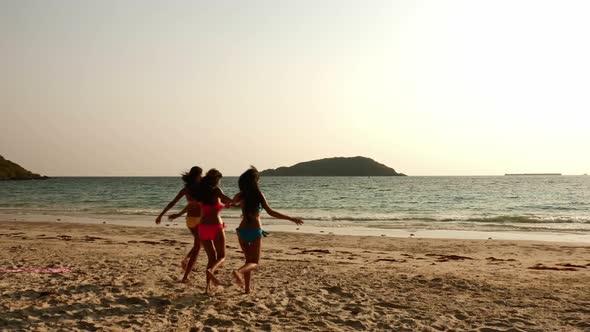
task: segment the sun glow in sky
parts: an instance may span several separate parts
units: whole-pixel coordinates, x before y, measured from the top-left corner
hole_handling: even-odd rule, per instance
[[[526,172],[590,173],[590,42],[590,1],[497,0],[493,1],[275,1],[38,1],[10,0],[0,2],[0,154],[36,172],[53,175],[175,175],[195,164],[205,168],[216,167],[227,175],[237,175],[251,164],[263,169],[332,156],[367,156],[410,175],[487,175]]]

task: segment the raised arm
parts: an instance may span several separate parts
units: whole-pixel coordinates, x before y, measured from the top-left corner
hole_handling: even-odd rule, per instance
[[[273,210],[268,204],[266,199],[264,195],[262,193],[262,206],[267,213],[271,216],[275,218],[281,219],[288,220],[295,223],[295,224],[300,225],[304,223],[301,219],[297,218],[293,218],[289,216],[285,215]]]
[[[165,214],[168,210],[170,210],[184,195],[185,197],[185,190],[183,189],[181,189],[174,199],[168,204],[156,219],[156,224],[160,224],[161,223],[161,219]]]

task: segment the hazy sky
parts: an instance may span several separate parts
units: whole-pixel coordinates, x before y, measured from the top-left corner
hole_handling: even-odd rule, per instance
[[[410,175],[491,175],[509,172],[560,172],[568,174],[590,173],[590,2],[561,0],[369,1],[278,0],[260,1],[48,1],[0,0],[0,154],[34,171],[50,175],[175,175],[195,164],[220,169],[225,175],[236,175],[252,164],[262,169],[331,156],[368,156]]]

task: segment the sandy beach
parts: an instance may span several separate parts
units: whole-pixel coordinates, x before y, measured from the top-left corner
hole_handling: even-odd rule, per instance
[[[225,285],[210,296],[204,294],[204,252],[198,259],[190,284],[179,283],[182,273],[179,263],[190,247],[191,237],[186,229],[66,223],[54,222],[17,222],[5,220],[0,222],[0,330],[13,331],[77,330],[90,331],[216,331],[354,331],[358,330],[433,331],[590,331],[590,244],[492,240],[458,240],[327,235],[274,232],[264,240],[261,267],[253,276],[253,294],[247,295],[231,284],[230,271],[243,263],[235,233],[227,231],[228,258],[218,277]],[[26,270],[35,268],[65,268],[69,270]],[[60,271],[56,273],[39,273],[43,271]]]

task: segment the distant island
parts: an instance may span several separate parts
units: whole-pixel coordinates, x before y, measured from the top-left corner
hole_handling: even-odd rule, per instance
[[[506,173],[505,176],[560,176],[563,174],[559,173]]]
[[[10,161],[5,159],[0,155],[0,180],[29,180],[44,179],[48,179],[48,176],[42,176],[38,174],[30,172],[19,165]]]
[[[328,158],[303,162],[297,164],[290,167],[280,167],[276,169],[268,169],[261,172],[261,176],[406,176],[405,174],[396,172],[394,169],[366,157],[356,156],[358,157],[342,157]]]

